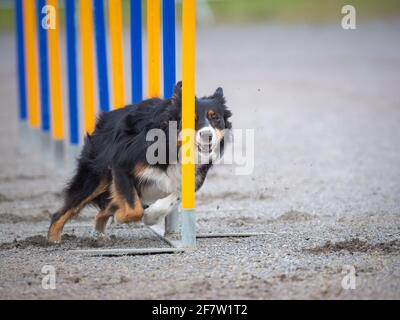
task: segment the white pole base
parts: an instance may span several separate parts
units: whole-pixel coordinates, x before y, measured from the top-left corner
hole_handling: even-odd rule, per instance
[[[52,144],[53,151],[54,161],[56,165],[63,165],[64,163],[65,157],[65,153],[64,140],[54,140]]]
[[[165,221],[165,236],[174,236],[179,234],[180,230],[180,214],[179,209],[177,209],[173,211],[173,212],[166,216]]]
[[[193,209],[182,209],[181,212],[181,219],[182,223],[181,232],[181,246],[186,249],[194,249],[196,246],[196,221],[195,210]]]

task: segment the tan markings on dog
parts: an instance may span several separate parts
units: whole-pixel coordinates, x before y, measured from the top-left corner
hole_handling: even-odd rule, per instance
[[[109,218],[113,216],[115,212],[118,208],[115,204],[111,203],[105,209],[98,212],[95,218],[95,230],[101,233],[104,233]]]
[[[81,210],[89,203],[93,200],[98,196],[103,193],[107,190],[107,183],[104,181],[102,181],[92,194],[89,196],[76,207],[72,208],[60,216],[57,220],[52,223],[49,229],[48,234],[48,239],[53,242],[57,242],[61,241],[61,234],[64,226],[66,222]]]
[[[137,176],[141,176],[146,169],[147,167],[146,165],[142,163],[137,163],[139,164],[136,164],[133,170],[133,173]]]
[[[212,119],[212,118],[215,114],[216,113],[212,110],[209,110],[207,113],[207,115],[208,119]]]
[[[217,141],[221,141],[223,139],[224,135],[224,131],[217,128],[215,128],[216,138],[217,136]]]
[[[118,206],[118,210],[115,212],[114,216],[117,222],[122,223],[128,223],[141,220],[143,216],[144,212],[142,205],[136,190],[133,190],[134,205],[133,209],[126,200],[116,189],[113,182],[111,189],[112,197],[112,203]]]

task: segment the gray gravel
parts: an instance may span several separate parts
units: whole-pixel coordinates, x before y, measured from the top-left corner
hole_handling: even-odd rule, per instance
[[[197,92],[206,95],[222,85],[234,115],[233,120],[235,128],[255,128],[256,143],[254,173],[247,176],[233,176],[234,168],[230,166],[219,166],[214,169],[197,198],[198,232],[218,232],[255,231],[266,232],[265,236],[237,239],[200,239],[196,251],[176,254],[112,257],[88,257],[70,253],[69,249],[101,247],[109,248],[166,246],[140,225],[124,226],[113,225],[110,229],[111,240],[94,241],[90,232],[94,210],[86,210],[66,228],[66,238],[60,246],[50,246],[43,240],[49,223],[48,217],[61,203],[60,192],[69,174],[66,168],[54,167],[28,148],[18,152],[14,64],[14,40],[11,34],[0,34],[0,94],[2,98],[0,114],[0,299],[137,298],[200,298],[307,299],[400,298],[400,148],[400,89],[400,23],[360,23],[357,30],[346,31],[337,26],[296,26],[262,25],[241,27],[217,27],[199,30],[198,43]],[[42,267],[49,264],[56,268],[56,290],[42,290]],[[342,289],[343,267],[347,265],[354,266],[356,271],[356,290]]]

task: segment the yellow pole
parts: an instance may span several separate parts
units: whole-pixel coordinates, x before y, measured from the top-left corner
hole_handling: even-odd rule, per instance
[[[148,93],[149,97],[156,97],[160,96],[160,33],[161,23],[160,0],[147,0],[147,21],[148,43]]]
[[[194,161],[195,157],[194,140],[195,118],[195,55],[196,19],[195,0],[183,0],[182,13],[182,66],[182,155],[182,209],[194,209],[195,205],[195,166]]]
[[[115,108],[119,108],[125,106],[124,89],[124,80],[123,57],[123,46],[122,13],[122,4],[121,0],[109,0],[108,6],[109,10],[110,36],[111,47],[112,67],[113,91],[113,102]]]
[[[39,128],[40,124],[39,94],[38,79],[38,67],[37,38],[37,33],[35,7],[35,0],[24,0],[24,23],[25,45],[25,51],[27,82],[28,110],[28,122],[31,128]]]
[[[53,6],[56,14],[55,19],[55,29],[48,29],[49,62],[50,72],[50,95],[51,103],[52,135],[55,140],[60,140],[64,139],[63,117],[61,76],[61,72],[59,38],[59,25],[58,21],[59,17],[58,4],[58,0],[47,0],[47,4]]]
[[[83,78],[83,98],[84,120],[84,128],[87,133],[92,133],[95,126],[95,112],[94,89],[94,54],[93,56],[94,48],[93,41],[94,37],[93,24],[93,0],[80,0],[80,14],[81,34],[82,56]]]

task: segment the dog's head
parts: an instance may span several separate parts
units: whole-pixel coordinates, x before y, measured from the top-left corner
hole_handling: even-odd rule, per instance
[[[198,152],[202,154],[211,154],[218,149],[218,153],[222,152],[226,129],[231,129],[232,125],[229,119],[232,115],[231,111],[228,110],[222,88],[217,88],[213,95],[200,98],[196,97],[195,104],[195,144]],[[177,120],[180,128],[182,104],[182,83],[180,82],[175,86],[173,96],[171,100],[172,104],[177,111]]]

